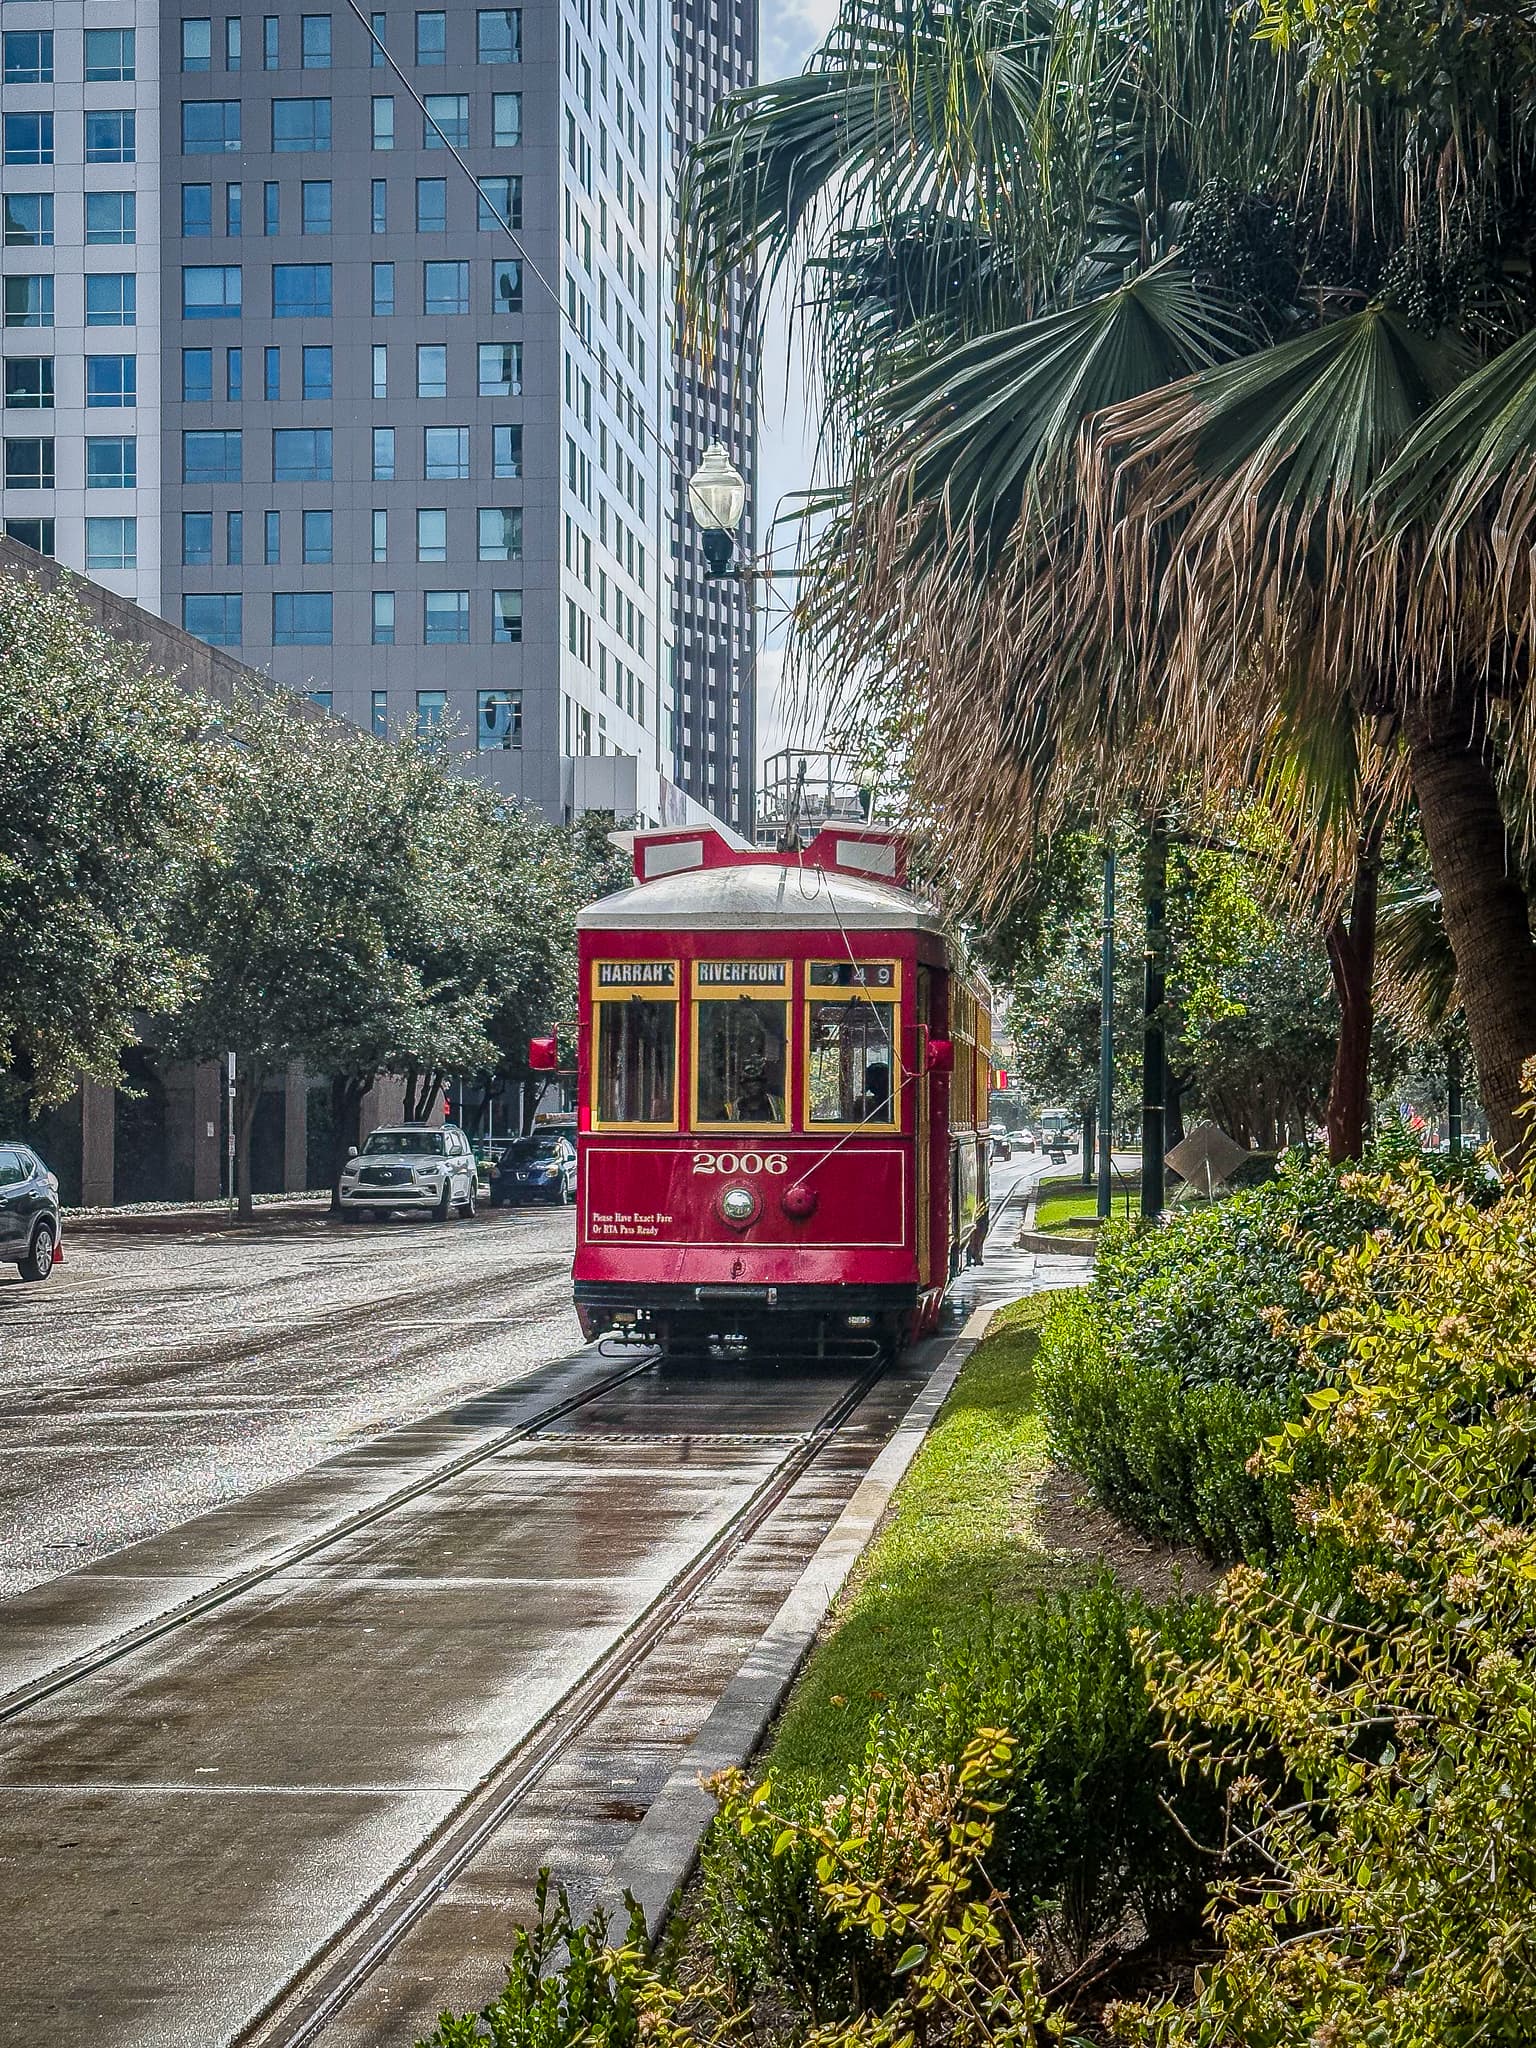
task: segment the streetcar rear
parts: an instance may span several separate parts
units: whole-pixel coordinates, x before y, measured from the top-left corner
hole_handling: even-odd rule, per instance
[[[937,911],[904,887],[905,847],[890,831],[830,827],[803,850],[764,854],[709,830],[636,835],[637,885],[581,913],[576,1305],[588,1337],[614,1332],[676,1352],[724,1347],[826,1357],[874,1355],[933,1326],[951,1273],[979,1251],[986,1220],[986,1144],[975,1118],[986,1107],[984,1005],[959,973]]]

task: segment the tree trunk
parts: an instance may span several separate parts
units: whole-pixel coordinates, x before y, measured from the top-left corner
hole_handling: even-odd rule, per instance
[[[1509,847],[1485,731],[1471,690],[1461,689],[1447,699],[1417,710],[1404,721],[1412,778],[1429,859],[1440,894],[1445,931],[1456,962],[1457,977],[1492,1143],[1505,1170],[1516,1170],[1528,1155],[1529,1137],[1522,1112],[1525,1062],[1536,1053],[1536,954],[1525,893],[1510,866]]]
[[[329,1164],[330,1212],[334,1215],[340,1212],[340,1180],[347,1161],[349,1149],[360,1142],[360,1112],[363,1099],[377,1076],[339,1073],[331,1075],[330,1092],[332,1115],[331,1154]]]
[[[1360,838],[1348,915],[1336,917],[1325,934],[1329,963],[1340,1008],[1340,1027],[1326,1116],[1330,1163],[1360,1159],[1364,1148],[1369,1100],[1369,1069],[1374,1016],[1373,993],[1378,901],[1380,828],[1375,824]]]
[[[252,1221],[254,1213],[251,1179],[251,1139],[254,1119],[266,1078],[266,1071],[262,1063],[237,1059],[234,1111],[236,1147],[235,1170],[238,1218],[243,1221]]]

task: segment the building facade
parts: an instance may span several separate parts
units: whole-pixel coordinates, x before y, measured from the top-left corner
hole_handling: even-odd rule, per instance
[[[686,485],[711,442],[722,442],[747,482],[744,543],[750,551],[756,529],[758,329],[737,278],[705,357],[678,331],[673,332],[673,414],[677,461],[671,504],[676,572],[672,624],[677,721],[676,780],[692,799],[752,838],[755,823],[756,629],[752,584],[740,578],[709,576],[697,528],[687,509]],[[759,34],[757,0],[670,0],[675,78],[671,94],[673,175],[679,181],[688,152],[703,134],[721,97],[756,82]]]
[[[672,23],[653,0],[381,8],[275,4],[249,13],[199,0],[4,0],[0,115],[3,203],[4,530],[375,732],[448,722],[477,772],[557,818],[583,806],[586,783],[634,791],[638,810],[666,810],[677,749],[672,691],[672,358],[660,267],[672,167],[662,110]]]

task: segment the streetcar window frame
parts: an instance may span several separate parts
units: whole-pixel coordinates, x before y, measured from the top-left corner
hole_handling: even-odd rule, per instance
[[[735,956],[728,960],[695,961],[691,978],[691,1018],[690,1022],[692,1129],[696,1131],[789,1131],[793,1126],[793,1052],[792,987],[790,963],[784,959],[743,960]],[[704,1012],[745,1003],[778,1011],[782,1070],[780,1078],[781,1117],[760,1119],[707,1116],[702,1103]],[[748,976],[754,968],[766,974],[777,969],[777,980],[730,981],[720,977],[720,969],[740,968]]]
[[[588,1099],[592,1130],[674,1132],[679,1128],[681,964],[674,959],[653,964],[670,969],[670,984],[602,986],[603,970],[621,970],[632,963],[612,960],[593,961],[591,973],[592,1040]],[[660,1119],[605,1118],[601,1113],[604,1066],[604,1035],[608,1026],[607,1011],[625,1008],[636,1002],[671,1006],[670,1108],[667,1117]]]
[[[807,963],[802,1001],[802,1128],[808,1132],[864,1132],[870,1134],[888,1134],[902,1127],[903,1064],[900,1051],[903,990],[901,962],[862,960],[847,964],[855,975],[876,969],[890,978],[872,984],[861,979],[854,985],[817,984],[814,977],[818,965],[834,966],[841,973],[846,963]],[[859,1004],[886,1011],[890,1027],[888,1042],[889,1064],[887,1115],[883,1118],[845,1119],[818,1118],[813,1115],[812,1098],[814,1051],[812,1040],[816,1014],[823,1006]]]

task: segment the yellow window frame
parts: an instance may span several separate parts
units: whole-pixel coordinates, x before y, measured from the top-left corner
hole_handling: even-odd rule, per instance
[[[902,962],[883,960],[859,960],[849,964],[859,967],[890,966],[893,971],[891,982],[872,989],[867,986],[813,986],[810,973],[815,962],[806,963],[802,1002],[801,1061],[802,1128],[808,1133],[845,1132],[889,1133],[900,1129],[903,1064],[900,1051],[903,978]],[[889,1116],[885,1121],[835,1121],[811,1120],[811,1022],[813,1006],[833,1002],[881,1004],[891,1012]]]
[[[646,964],[671,968],[671,983],[602,986],[602,970],[636,966],[633,961],[610,959],[592,961],[589,986],[593,1027],[589,1079],[589,1109],[591,1128],[596,1131],[645,1132],[677,1132],[680,1127],[681,1078],[680,1064],[681,1042],[680,1018],[682,991],[680,961],[674,958]],[[603,1010],[637,1001],[670,1003],[673,1013],[671,1115],[665,1120],[604,1120],[599,1113],[602,1054]]]
[[[735,962],[736,955],[729,959],[694,961],[690,984],[690,1062],[692,1130],[712,1132],[729,1131],[786,1132],[792,1129],[792,1074],[786,1070],[783,1089],[784,1116],[779,1121],[710,1120],[699,1115],[700,1048],[700,1003],[736,1000],[778,1003],[784,1013],[784,1055],[787,1070],[793,1061],[793,1029],[791,1014],[793,984],[792,969],[789,960],[741,961],[743,965],[779,966],[783,974],[776,984],[727,983],[701,980],[701,970]]]

